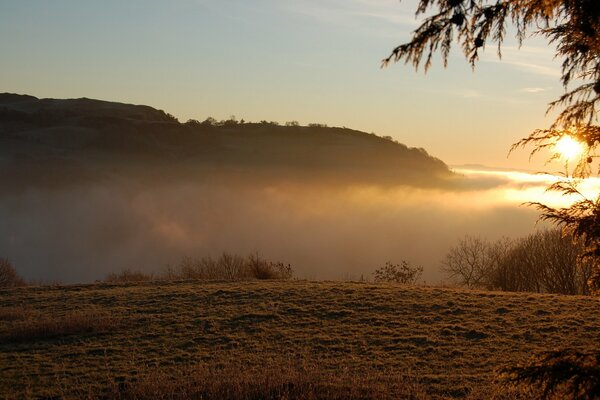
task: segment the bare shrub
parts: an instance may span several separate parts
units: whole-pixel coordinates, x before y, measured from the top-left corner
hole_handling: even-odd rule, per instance
[[[25,310],[16,315],[12,314],[13,318],[12,322],[2,326],[0,333],[0,340],[7,342],[16,342],[49,339],[77,334],[103,333],[115,330],[119,325],[119,320],[108,313],[101,311],[96,311],[92,310],[72,312],[67,313],[61,316],[51,316],[38,312]]]
[[[247,262],[241,257],[237,255],[232,255],[227,253],[223,253],[217,261],[217,267],[221,274],[223,279],[231,281],[243,279],[247,277]]]
[[[277,279],[281,279],[286,280],[291,279],[293,276],[293,269],[291,265],[292,264],[285,264],[282,262],[270,262],[270,264],[271,268],[275,271],[276,277]]]
[[[581,260],[579,256],[583,251],[583,246],[579,243],[573,243],[572,239],[564,236],[559,229],[552,230],[542,230],[516,241],[510,249],[499,262],[490,279],[492,285],[502,290],[558,293],[563,294],[589,294],[588,280],[591,274],[591,262]]]
[[[0,258],[0,288],[7,287],[11,287],[24,286],[25,282],[17,273],[15,268],[9,260],[5,258]]]
[[[579,243],[573,243],[571,239],[562,235],[559,229],[542,230],[525,237],[513,240],[504,238],[495,242],[490,242],[484,239],[466,236],[457,243],[448,253],[442,262],[441,270],[457,283],[472,288],[498,289],[505,291],[513,291],[544,292],[566,294],[589,294],[589,283],[592,269],[590,262],[580,260],[580,255],[583,251],[583,246]]]
[[[216,281],[230,281],[274,279],[291,279],[293,275],[293,270],[290,264],[270,261],[255,253],[245,258],[235,254],[223,253],[218,258],[204,257],[200,258],[184,257],[178,264],[168,265],[161,274],[148,274],[140,271],[124,270],[120,272],[107,275],[104,282],[120,282],[124,283],[157,280],[193,280]]]
[[[204,257],[199,259],[188,257],[183,258],[179,264],[174,266],[168,266],[166,271],[160,278],[169,280],[186,279],[235,281],[257,279],[291,279],[293,272],[291,265],[267,260],[256,254],[252,254],[245,258],[227,253],[223,253],[219,258]]]
[[[179,264],[173,269],[168,272],[172,274],[174,279],[218,279],[214,273],[216,269],[214,266],[215,262],[210,258],[194,259],[190,257],[184,257]]]
[[[135,282],[149,281],[154,280],[154,274],[147,274],[140,271],[135,271],[126,269],[118,273],[112,273],[106,276],[104,281],[114,283],[120,282],[124,283]]]
[[[385,282],[407,284],[415,284],[421,277],[423,270],[422,266],[413,266],[406,261],[402,260],[400,264],[393,264],[390,262],[386,262],[385,266],[375,270],[373,273],[375,282]]]
[[[496,253],[492,250],[493,246],[487,240],[477,237],[466,236],[459,240],[457,245],[452,247],[443,260],[441,270],[454,281],[469,288],[485,286],[486,281],[494,267],[496,260]]]

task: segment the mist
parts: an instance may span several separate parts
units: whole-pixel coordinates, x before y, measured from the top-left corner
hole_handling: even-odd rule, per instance
[[[223,251],[243,255],[257,252],[266,258],[292,264],[297,278],[316,279],[369,279],[374,270],[389,261],[396,263],[405,260],[424,267],[423,281],[438,284],[443,278],[439,271],[440,261],[451,246],[461,237],[467,234],[494,239],[504,236],[514,237],[531,233],[536,227],[537,211],[521,205],[521,200],[510,194],[523,192],[532,195],[532,190],[543,192],[544,180],[523,179],[498,171],[475,173],[471,170],[463,176],[464,189],[417,188],[409,186],[316,183],[305,181],[250,181],[246,183],[227,178],[207,180],[181,179],[171,182],[163,180],[155,185],[125,180],[90,183],[43,189],[31,187],[14,193],[4,191],[0,197],[0,255],[9,258],[25,278],[39,281],[90,282],[127,268],[149,272],[160,272],[169,264],[177,264],[183,257],[219,256]]]

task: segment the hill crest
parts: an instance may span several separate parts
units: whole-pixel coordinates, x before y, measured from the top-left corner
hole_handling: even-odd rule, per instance
[[[233,120],[217,122],[209,119],[203,122],[191,120],[183,124],[167,112],[143,105],[135,105],[84,98],[76,99],[39,99],[33,96],[5,93],[0,95],[0,158],[19,165],[21,171],[27,167],[40,164],[52,168],[58,165],[78,165],[80,170],[104,170],[105,164],[112,164],[113,168],[148,167],[170,168],[176,166],[216,170],[259,171],[283,178],[303,176],[315,178],[315,173],[334,180],[363,183],[388,183],[424,186],[438,185],[453,177],[453,173],[442,161],[429,155],[424,149],[412,148],[392,140],[356,130],[313,124],[309,126],[284,126],[267,121],[244,123]]]

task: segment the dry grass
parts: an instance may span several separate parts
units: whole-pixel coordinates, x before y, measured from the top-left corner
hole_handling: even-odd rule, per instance
[[[175,383],[164,398],[186,398],[174,396],[198,367],[197,380],[221,370],[219,379],[207,379],[222,389],[243,384],[246,375],[253,383],[272,376],[275,387],[280,387],[275,374],[257,375],[261,368],[300,377],[309,370],[308,380],[317,384],[345,380],[359,383],[348,385],[342,392],[356,386],[369,388],[369,382],[356,380],[373,376],[372,382],[392,376],[409,374],[411,382],[422,387],[431,398],[519,398],[518,394],[494,393],[493,386],[497,369],[527,361],[534,353],[566,345],[583,350],[596,348],[600,330],[600,304],[597,299],[587,297],[408,287],[394,284],[269,281],[206,283],[183,281],[55,287],[21,288],[0,291],[0,320],[0,332],[6,332],[31,317],[18,321],[19,307],[61,322],[68,314],[103,312],[108,316],[118,316],[119,324],[101,334],[76,333],[76,328],[49,341],[45,334],[28,334],[18,341],[0,341],[0,398],[59,396],[73,388],[85,388],[94,396],[119,386],[119,396],[158,391],[147,386],[174,376]],[[281,360],[306,360],[304,364],[282,364]]]
[[[86,387],[78,384],[74,387],[62,386],[61,397],[67,398],[96,399],[100,396],[104,399],[127,400],[163,399],[176,400],[201,399],[242,400],[365,400],[407,399],[422,400],[429,398],[422,389],[397,372],[381,370],[373,371],[350,371],[342,366],[333,372],[315,362],[297,361],[280,359],[266,360],[261,366],[246,366],[233,359],[223,363],[152,369],[143,368],[132,378],[110,376],[105,387],[101,389]]]
[[[30,317],[32,313],[30,310],[27,310],[22,307],[2,307],[0,310],[0,321],[17,321],[26,319]]]
[[[0,308],[0,343],[19,342],[27,342],[39,340],[60,338],[65,336],[95,333],[105,333],[117,329],[119,324],[118,320],[105,311],[99,310],[74,311],[61,315],[47,315],[36,311],[15,307]]]

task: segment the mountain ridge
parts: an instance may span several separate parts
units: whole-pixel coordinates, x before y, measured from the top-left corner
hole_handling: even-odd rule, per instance
[[[24,175],[44,175],[44,170],[56,169],[58,164],[80,172],[84,171],[96,175],[116,170],[121,173],[134,167],[140,169],[149,168],[171,169],[175,166],[221,172],[226,170],[267,172],[270,177],[289,178],[315,178],[315,173],[332,181],[366,183],[397,183],[418,186],[444,185],[454,176],[447,165],[422,149],[414,148],[371,134],[346,128],[330,127],[314,124],[310,126],[282,126],[274,122],[244,123],[232,120],[218,122],[208,119],[203,122],[193,120],[183,123],[164,111],[145,105],[136,105],[85,98],[75,99],[39,99],[34,96],[2,93],[0,97],[0,159],[19,170],[14,172],[26,181],[31,178]],[[32,168],[37,171],[30,174],[22,172]],[[62,170],[57,175],[69,172]]]

